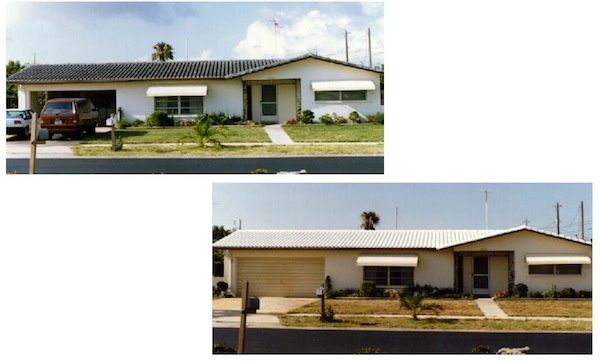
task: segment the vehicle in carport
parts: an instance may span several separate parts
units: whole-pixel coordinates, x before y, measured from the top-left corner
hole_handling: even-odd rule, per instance
[[[47,101],[42,110],[40,117],[40,127],[47,129],[49,139],[52,139],[54,134],[60,134],[77,139],[83,138],[84,133],[90,135],[96,133],[96,127],[100,122],[100,118],[98,110],[89,99],[83,98],[55,98]]]
[[[16,135],[23,139],[29,139],[30,136],[33,114],[32,110],[28,109],[6,109],[6,135]]]

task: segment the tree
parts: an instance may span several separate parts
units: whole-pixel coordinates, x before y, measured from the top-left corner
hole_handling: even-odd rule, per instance
[[[425,303],[425,299],[427,296],[427,294],[423,292],[418,292],[416,291],[411,294],[408,294],[400,297],[400,306],[405,308],[409,310],[413,319],[418,321],[418,315],[423,311],[433,311],[437,316],[439,313],[443,309],[441,305],[434,303]]]
[[[152,55],[152,60],[155,61],[160,61],[162,62],[168,60],[172,60],[174,57],[174,52],[172,46],[164,42],[160,42],[153,46],[154,52]]]
[[[14,61],[10,60],[6,66],[6,77],[8,77],[12,75],[25,68],[26,66],[21,64],[19,61]],[[10,98],[16,98],[17,96],[17,85],[13,84],[7,84],[6,87],[6,93],[7,99]],[[11,105],[7,105],[8,108]]]
[[[372,211],[367,211],[369,212],[363,212],[361,215],[362,225],[361,223],[361,228],[365,230],[375,230],[375,226],[380,222],[380,218],[378,214],[377,213]]]
[[[218,249],[213,249],[213,276],[223,276],[223,266],[224,260],[223,251]],[[232,231],[226,229],[222,226],[213,225],[213,236],[212,238],[214,243],[219,240],[232,233]]]

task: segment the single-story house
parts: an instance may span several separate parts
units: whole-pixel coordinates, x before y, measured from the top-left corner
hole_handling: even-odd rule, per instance
[[[102,120],[113,114],[131,121],[137,120],[144,121],[149,114],[158,110],[165,111],[179,121],[190,121],[202,113],[221,113],[260,123],[284,123],[291,119],[297,119],[303,110],[312,110],[317,116],[324,110],[347,117],[350,112],[355,111],[364,116],[383,112],[383,103],[380,80],[382,71],[315,55],[310,54],[290,59],[186,61],[110,63],[88,64],[37,64],[29,66],[7,78],[7,84],[18,84],[18,107],[31,109],[39,113],[46,99],[61,97],[88,97],[99,109]]]
[[[330,277],[333,289],[358,289],[362,281],[371,280],[381,289],[400,289],[413,285],[429,285],[439,288],[449,288],[464,295],[491,296],[498,292],[507,291],[520,282],[527,285],[530,292],[541,292],[555,285],[558,289],[571,288],[577,291],[592,291],[592,242],[545,231],[526,226],[512,229],[499,230],[239,230],[214,243],[213,247],[224,251],[224,278],[233,293],[239,296],[245,280],[249,282],[251,294],[259,296],[314,297],[316,289],[323,284],[326,277]]]

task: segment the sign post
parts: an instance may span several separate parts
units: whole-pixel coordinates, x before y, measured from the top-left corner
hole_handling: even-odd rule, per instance
[[[35,174],[36,167],[37,147],[38,128],[37,113],[34,112],[32,115],[32,120],[30,136],[30,143],[31,141],[30,151],[29,174]]]
[[[321,298],[321,320],[323,321],[325,318],[325,290],[323,286],[320,286],[320,287],[316,289],[316,295]]]
[[[240,325],[238,341],[238,346],[237,353],[241,355],[244,351],[245,345],[246,319],[248,302],[248,295],[249,283],[250,282],[246,281],[242,294],[242,303],[241,310]]]

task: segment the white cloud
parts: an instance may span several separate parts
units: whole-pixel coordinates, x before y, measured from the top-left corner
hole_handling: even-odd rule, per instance
[[[365,15],[375,17],[383,16],[384,12],[384,3],[382,2],[364,2],[362,3],[361,4],[362,10]]]
[[[355,25],[353,19],[348,16],[341,14],[333,16],[314,10],[299,17],[281,13],[278,18],[281,28],[275,28],[273,23],[256,21],[247,28],[245,38],[238,43],[234,51],[238,58],[271,58],[275,57],[286,58],[298,56],[308,53],[313,53],[338,59],[345,60],[345,48],[344,31]],[[360,47],[357,43],[354,48]],[[363,32],[366,34],[366,27]]]

